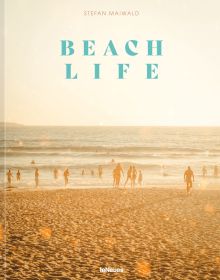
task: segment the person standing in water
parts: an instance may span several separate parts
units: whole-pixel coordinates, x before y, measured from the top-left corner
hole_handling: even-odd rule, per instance
[[[16,175],[17,182],[18,180],[19,182],[21,178],[21,174],[19,169],[18,168]]]
[[[37,167],[35,170],[35,186],[38,187],[39,185],[39,177],[40,173],[39,175],[39,170]]]
[[[11,185],[13,175],[10,169],[9,169],[7,173],[6,172],[7,178],[8,187],[12,186]]]
[[[194,182],[194,174],[189,165],[187,169],[184,173],[184,180],[186,183],[186,188],[187,194],[188,196],[191,192],[192,186],[192,182]]]
[[[132,166],[132,178],[131,183],[132,181],[131,187],[135,187],[135,184],[137,176],[137,171],[135,167],[136,166]]]
[[[69,179],[68,178],[70,174],[69,173],[68,167],[64,172],[63,176],[64,174],[64,178],[65,188],[67,186]]]
[[[132,167],[131,165],[128,169],[127,173],[127,177],[124,185],[124,188],[129,180],[130,180],[130,181],[132,185]]]
[[[123,176],[123,173],[124,175],[123,170],[119,162],[116,166],[114,173],[115,175],[115,186],[118,187],[119,187],[121,178],[121,173]]]
[[[54,179],[57,180],[58,178],[58,169],[56,167],[53,171]]]
[[[203,166],[202,169],[202,176],[205,177],[207,176],[207,170],[206,166]]]
[[[142,186],[143,176],[141,170],[139,170],[138,179],[138,185],[141,186]]]

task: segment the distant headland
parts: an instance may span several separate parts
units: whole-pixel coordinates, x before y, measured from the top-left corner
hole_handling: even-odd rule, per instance
[[[25,125],[21,124],[10,122],[0,122],[0,127],[6,126],[7,127],[21,127]]]

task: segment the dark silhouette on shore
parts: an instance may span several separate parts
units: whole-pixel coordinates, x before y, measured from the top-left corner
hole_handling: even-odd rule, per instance
[[[134,188],[135,186],[137,175],[137,171],[135,166],[132,166],[132,174],[131,187]]]
[[[69,169],[67,168],[64,172],[63,176],[64,174],[64,181],[65,187],[66,187],[69,181],[69,177],[70,173],[69,174]]]
[[[138,179],[138,185],[141,186],[142,186],[143,177],[142,172],[143,171],[139,170]]]
[[[132,187],[132,166],[129,166],[128,170],[127,171],[127,176],[124,186],[124,188],[129,180],[130,180],[131,185]]]
[[[39,170],[37,167],[35,170],[35,186],[38,187],[39,185],[39,174],[40,176]]]
[[[13,175],[11,170],[9,169],[7,173],[6,172],[7,177],[7,181],[9,188],[11,185]]]
[[[184,180],[186,183],[186,188],[187,194],[188,196],[191,192],[192,186],[193,181],[194,183],[194,174],[189,165],[187,169],[184,173]]]
[[[122,175],[124,175],[123,170],[120,163],[118,163],[113,171],[113,187],[119,188],[118,187],[120,186],[121,176]]]
[[[124,188],[129,183],[132,189],[136,186],[142,186],[143,182],[143,175],[142,170],[138,170],[134,165],[130,165],[127,171],[126,179],[124,184]],[[113,180],[113,187],[119,187],[122,182],[121,181],[124,175],[123,168],[119,162],[115,167],[112,172]],[[186,171],[185,169],[184,176],[184,181],[186,184],[186,190],[187,194],[190,194],[193,186],[194,178],[194,173],[189,165]],[[103,178],[103,168],[100,164],[98,167],[98,173],[95,173],[94,169],[87,170],[91,173],[92,176],[98,175],[98,178]],[[220,172],[219,166],[216,165],[211,168],[213,168],[213,172],[210,177],[213,177],[217,179],[219,178]],[[7,181],[6,182],[9,187],[12,183],[13,174],[11,169],[8,169],[8,171],[6,174]],[[63,173],[65,186],[67,186],[69,182],[69,178],[70,174],[68,168],[66,168]],[[35,168],[35,186],[38,187],[39,185],[39,181],[40,173],[38,168]],[[198,175],[204,178],[208,176],[207,167],[205,166],[201,166],[202,175],[201,173]],[[20,182],[23,177],[20,170],[18,168],[15,176],[17,182]],[[59,173],[59,169],[54,167],[53,172],[54,180],[58,179]],[[81,169],[81,175],[83,176],[86,174],[85,169]]]
[[[16,175],[16,180],[19,181],[20,181],[21,177],[21,174],[19,169],[18,168]]]
[[[135,185],[137,177],[137,171],[135,166],[130,166],[128,169],[127,173],[127,177],[124,185],[124,188],[128,182],[129,180],[131,184],[131,188],[135,187]]]

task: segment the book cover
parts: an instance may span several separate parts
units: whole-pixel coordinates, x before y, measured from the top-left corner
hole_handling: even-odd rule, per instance
[[[220,115],[219,104],[220,30],[220,1],[132,0],[111,1],[87,0],[8,0],[1,2],[1,53],[2,57],[0,148],[1,167],[0,200],[1,205],[0,222],[0,279],[16,280],[60,279],[64,280],[87,279],[160,279],[181,280],[220,279]]]

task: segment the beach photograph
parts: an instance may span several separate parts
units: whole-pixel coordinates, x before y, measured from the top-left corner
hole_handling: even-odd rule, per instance
[[[49,127],[13,126],[7,128],[6,164],[2,176],[6,179],[1,188],[4,192],[4,199],[1,203],[4,210],[2,214],[6,218],[1,230],[2,238],[1,243],[6,246],[2,252],[6,265],[1,274],[7,279],[219,279],[220,271],[220,204],[220,179],[219,166],[220,150],[216,146],[220,133],[220,128],[175,128],[153,127]],[[207,150],[207,134],[209,149]],[[188,167],[189,163],[191,167],[190,173]]]
[[[5,280],[91,280],[113,279],[118,280],[220,280],[220,117],[219,102],[220,32],[219,1],[191,1],[112,1],[108,3],[103,1],[51,0],[8,0],[3,3],[4,19],[3,29],[4,41],[4,78],[1,98],[0,129],[0,279]]]

